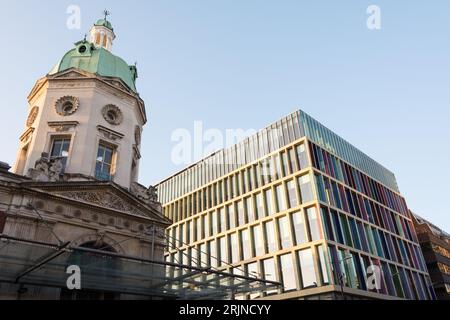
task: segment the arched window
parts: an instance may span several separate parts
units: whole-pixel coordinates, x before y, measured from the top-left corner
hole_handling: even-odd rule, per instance
[[[100,33],[97,33],[95,37],[95,43],[96,45],[100,45]]]
[[[119,298],[120,294],[113,291],[108,291],[96,288],[95,284],[101,285],[104,283],[110,283],[116,279],[121,271],[121,266],[120,261],[111,256],[105,255],[101,253],[93,252],[88,252],[80,250],[75,250],[69,257],[67,261],[67,265],[78,265],[84,272],[84,278],[92,287],[88,286],[79,290],[70,290],[66,288],[62,288],[60,294],[60,300],[113,300]],[[93,249],[108,252],[116,253],[116,250],[110,245],[102,241],[90,241],[78,246],[82,248]]]

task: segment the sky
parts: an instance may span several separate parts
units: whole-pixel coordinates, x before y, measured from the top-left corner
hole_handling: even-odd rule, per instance
[[[0,160],[13,164],[27,114],[27,96],[37,79],[45,75],[77,41],[82,39],[105,8],[111,12],[110,18],[117,36],[112,51],[130,64],[137,62],[138,72],[137,88],[146,105],[148,120],[143,132],[139,181],[145,185],[154,184],[184,167],[172,162],[171,153],[176,143],[170,139],[173,132],[181,128],[193,131],[195,121],[202,121],[203,129],[259,129],[300,108],[395,173],[401,193],[406,199],[410,209],[449,232],[450,226],[448,199],[450,195],[450,36],[450,1],[389,1],[375,0],[255,1],[196,0],[106,1],[2,1],[0,5],[0,98]],[[381,29],[368,30],[366,22],[370,15],[366,11],[369,5],[378,5],[381,15]],[[67,28],[67,8],[71,5],[80,6],[81,24],[79,29]]]

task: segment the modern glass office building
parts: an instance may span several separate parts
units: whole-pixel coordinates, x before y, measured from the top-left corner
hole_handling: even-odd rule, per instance
[[[300,110],[289,115],[229,148],[218,151],[157,184],[159,199],[163,203],[164,214],[174,222],[167,230],[168,246],[166,256],[167,261],[223,270],[242,275],[259,277],[283,283],[284,289],[268,292],[253,292],[235,297],[239,299],[336,299],[371,298],[434,299],[434,294],[405,199],[400,195],[394,174],[305,113]]]

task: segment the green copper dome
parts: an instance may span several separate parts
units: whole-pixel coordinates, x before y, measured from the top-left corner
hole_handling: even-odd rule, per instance
[[[95,23],[93,24],[96,26],[103,26],[111,30],[113,30],[112,25],[110,22],[105,19],[100,19]]]
[[[135,83],[137,76],[137,71],[135,66],[130,66],[122,59],[114,55],[107,50],[101,47],[95,47],[93,44],[85,40],[75,43],[76,47],[67,52],[60,61],[48,74],[54,74],[70,68],[74,68],[86,71],[101,76],[119,78],[133,91],[137,93]]]

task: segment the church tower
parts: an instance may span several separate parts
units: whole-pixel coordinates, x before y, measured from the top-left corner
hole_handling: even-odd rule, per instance
[[[107,20],[108,12],[105,11],[105,17],[97,21],[90,30],[90,41],[84,39],[75,43],[73,48],[65,53],[53,69],[44,77],[38,80],[28,97],[28,115],[23,133],[20,138],[20,147],[13,170],[16,174],[29,176],[40,173],[33,172],[37,161],[44,156],[50,161],[58,158],[61,173],[67,181],[95,180],[111,181],[127,189],[137,180],[138,174],[142,128],[147,121],[144,102],[140,97],[136,88],[137,69],[135,65],[129,65],[122,59],[111,52],[113,42],[115,35],[111,22]]]

